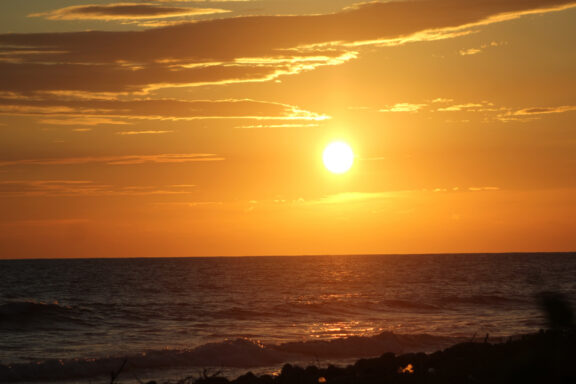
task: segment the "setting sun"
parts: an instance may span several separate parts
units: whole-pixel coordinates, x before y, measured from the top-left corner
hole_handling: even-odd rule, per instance
[[[323,155],[323,162],[326,168],[331,172],[337,174],[345,173],[352,167],[354,160],[354,154],[350,146],[344,142],[338,141],[330,143],[324,150]]]

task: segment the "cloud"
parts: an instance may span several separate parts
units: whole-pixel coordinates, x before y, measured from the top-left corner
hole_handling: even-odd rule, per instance
[[[136,165],[150,163],[162,164],[171,163],[209,162],[216,161],[222,161],[226,158],[213,154],[158,154],[156,155],[134,155],[112,156],[86,157],[58,158],[28,159],[0,161],[0,167],[22,165],[73,165],[99,163],[109,165]]]
[[[166,3],[218,3],[247,2],[260,1],[258,0],[148,0],[149,2]]]
[[[94,220],[79,218],[69,218],[65,219],[47,219],[25,220],[15,220],[8,223],[1,223],[0,225],[19,226],[47,226],[51,227],[56,226],[63,225],[67,226],[91,223]]]
[[[116,134],[121,135],[141,135],[160,134],[171,133],[175,131],[169,130],[142,130],[140,131],[122,131],[116,132]]]
[[[191,101],[175,99],[138,99],[125,101],[101,99],[94,100],[88,99],[24,98],[0,98],[0,115],[56,116],[60,119],[41,119],[43,123],[54,124],[64,121],[61,117],[67,117],[71,118],[65,125],[79,124],[88,125],[111,124],[123,124],[119,119],[172,120],[218,119],[224,118],[261,120],[266,119],[318,121],[328,119],[328,116],[304,110],[292,105],[279,103],[257,101],[248,99],[212,100],[201,100]]]
[[[576,105],[563,105],[565,106],[541,107],[533,107],[517,109],[516,110],[510,109],[498,115],[497,119],[503,122],[526,122],[535,120],[541,118],[546,115],[557,114],[569,112],[576,111]]]
[[[216,207],[223,207],[226,203],[227,205],[231,204],[220,201],[179,201],[177,202],[158,202],[152,203],[156,206],[166,208],[174,208],[179,210],[183,208],[183,207],[187,208],[204,209],[208,209]]]
[[[399,103],[380,109],[379,112],[416,112],[426,106],[426,104],[418,104],[402,103]]]
[[[500,187],[490,186],[475,186],[471,187],[442,187],[422,189],[406,190],[394,190],[382,192],[350,192],[330,194],[322,196],[304,199],[305,198],[278,198],[271,200],[252,200],[245,203],[253,207],[268,207],[280,205],[303,206],[324,206],[341,205],[349,208],[366,203],[370,203],[383,202],[402,197],[418,195],[426,195],[442,193],[457,193],[462,194],[480,192],[492,192],[501,191]],[[235,202],[225,204],[235,204]]]
[[[170,185],[164,186],[117,186],[97,183],[89,180],[18,180],[16,181],[0,181],[0,196],[11,197],[93,197],[116,196],[138,196],[161,195],[181,195],[193,193],[193,184],[186,187]]]
[[[481,52],[482,50],[478,48],[471,48],[467,49],[464,49],[459,51],[459,54],[463,56],[468,56],[477,54]]]
[[[479,187],[463,187],[437,188],[417,190],[403,190],[384,192],[364,192],[342,193],[329,195],[322,198],[305,202],[308,204],[335,204],[361,202],[388,199],[403,195],[425,193],[436,193],[443,192],[458,193],[477,192],[498,191],[502,190],[498,187],[488,186],[481,186]]]
[[[498,187],[489,187],[486,186],[482,187],[470,187],[469,186],[468,191],[498,191],[501,189]]]
[[[342,193],[334,194],[323,197],[319,199],[301,202],[308,205],[313,205],[350,204],[356,202],[361,202],[384,199],[393,197],[398,192],[350,192],[348,193]]]
[[[127,3],[116,3],[101,5],[95,4],[75,6],[71,6],[46,12],[32,14],[28,17],[40,17],[51,20],[101,20],[105,21],[116,20],[151,19],[177,17],[203,15],[230,12],[222,9],[195,8],[175,7],[158,6],[153,4]]]
[[[142,93],[161,88],[199,86],[207,85],[270,81],[284,75],[290,75],[328,65],[337,65],[350,60],[355,57],[354,53],[337,51],[323,51],[312,54],[296,53],[280,56],[264,64],[263,59],[245,58],[232,59],[226,62],[193,62],[193,59],[158,60],[148,57],[143,59],[154,61],[147,63],[124,63],[120,62],[95,64],[70,63],[62,62],[49,64],[23,61],[21,57],[15,57],[10,61],[0,61],[0,78],[1,90],[18,93],[41,91],[70,91],[100,93]],[[111,42],[97,41],[96,44],[113,45]],[[149,44],[144,40],[134,44]],[[181,47],[187,51],[195,51],[187,47]],[[44,55],[31,55],[37,59]],[[56,58],[45,58],[52,61]],[[119,49],[128,49],[126,46]]]
[[[381,112],[387,113],[392,112],[409,112],[413,113],[418,112],[477,112],[498,111],[502,109],[495,107],[493,103],[486,101],[476,102],[470,103],[454,104],[452,99],[440,98],[432,100],[431,104],[425,103],[399,103],[387,106],[378,110]]]
[[[480,102],[459,104],[454,104],[444,107],[435,109],[439,112],[458,112],[463,111],[474,112],[478,112],[495,111],[499,108],[494,107],[493,103],[485,101]]]
[[[513,115],[520,116],[530,115],[530,116],[534,115],[551,114],[561,113],[573,111],[576,111],[576,106],[558,106],[556,107],[538,107],[526,108],[518,110],[513,112]]]
[[[499,46],[506,45],[506,42],[499,42],[493,41],[491,42],[486,44],[482,44],[481,46],[477,48],[473,48],[463,49],[459,51],[459,55],[466,56],[475,55],[484,51],[485,49]]]
[[[395,112],[428,113],[442,113],[438,116],[445,116],[450,113],[463,113],[482,116],[481,117],[484,122],[491,122],[495,121],[506,122],[514,121],[519,122],[526,122],[535,120],[543,117],[547,115],[557,114],[576,111],[576,105],[571,105],[540,107],[515,108],[504,106],[499,106],[489,101],[484,100],[480,101],[461,103],[456,103],[453,99],[447,98],[437,98],[426,103],[399,103],[386,106],[377,111],[386,113]],[[361,108],[370,112],[371,108]],[[461,120],[462,123],[470,120]]]
[[[273,128],[304,128],[317,127],[320,125],[318,124],[259,124],[255,125],[250,125],[238,126],[234,128],[241,129],[252,129]]]
[[[2,90],[20,93],[39,91],[130,92],[145,92],[164,87],[222,84],[272,80],[284,75],[292,75],[329,65],[339,65],[357,57],[356,47],[364,45],[395,45],[413,41],[425,41],[462,35],[466,28],[514,19],[523,15],[565,9],[576,5],[573,0],[429,0],[425,1],[396,1],[363,3],[336,13],[298,16],[248,16],[200,21],[138,31],[7,34],[0,35],[0,82]]]
[[[79,118],[59,119],[40,119],[38,122],[42,124],[53,125],[64,125],[79,126],[77,125],[86,126],[109,125],[129,125],[130,123],[123,121],[110,119],[106,118],[88,117],[77,117]],[[0,110],[2,109],[0,106]]]
[[[432,103],[449,103],[454,101],[455,100],[448,98],[444,98],[440,97],[432,100]]]

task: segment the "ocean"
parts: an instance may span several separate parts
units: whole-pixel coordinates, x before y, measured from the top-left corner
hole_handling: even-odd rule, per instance
[[[537,331],[547,325],[538,303],[542,292],[559,292],[576,305],[576,253],[557,254],[468,254],[309,256],[218,258],[88,259],[30,260],[0,260],[0,382],[57,382],[74,383],[109,382],[109,374],[127,362],[121,372],[120,382],[135,383],[154,379],[161,382],[209,372],[233,376],[249,371],[275,373],[284,363],[312,364],[343,364],[354,359],[390,352],[434,351],[465,340],[497,340]]]

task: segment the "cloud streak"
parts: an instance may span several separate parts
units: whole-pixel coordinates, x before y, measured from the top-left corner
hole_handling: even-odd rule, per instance
[[[526,108],[515,111],[512,115],[521,116],[528,116],[548,114],[564,113],[565,112],[576,111],[576,106],[559,106],[555,107],[538,107]]]
[[[328,119],[328,116],[304,110],[292,105],[279,103],[257,101],[248,99],[228,100],[202,100],[190,101],[175,99],[139,99],[127,101],[112,100],[70,99],[38,98],[0,98],[0,115],[51,116],[67,117],[71,119],[66,125],[77,123],[84,125],[115,124],[127,124],[116,119],[168,120],[227,119],[250,119],[263,120],[267,119],[316,121]],[[49,124],[62,123],[61,119],[45,119],[40,121]]]
[[[500,47],[498,46],[506,45],[506,42],[500,42],[492,41],[492,42],[485,44],[483,44],[479,47],[472,48],[462,49],[457,53],[462,56],[469,56],[478,54],[489,48]]]
[[[451,99],[438,98],[429,103],[399,103],[387,106],[377,111],[384,113],[400,112],[421,113],[441,113],[440,116],[444,116],[449,113],[457,113],[480,114],[485,121],[494,121],[509,122],[513,121],[522,122],[532,121],[550,115],[558,114],[576,111],[576,105],[551,106],[545,107],[534,107],[514,108],[503,106],[498,106],[491,102],[485,101],[462,103],[456,103]]]
[[[112,156],[86,157],[56,158],[32,159],[27,159],[4,161],[0,161],[0,167],[23,165],[71,165],[90,164],[123,165],[136,165],[153,163],[154,164],[169,164],[180,163],[203,162],[223,161],[226,158],[213,154],[157,154],[155,155],[134,155]]]
[[[379,110],[379,112],[416,112],[426,106],[426,104],[420,104],[402,103],[398,103],[393,105],[387,106]]]
[[[237,129],[258,129],[281,128],[306,128],[317,127],[320,125],[318,124],[313,123],[311,124],[266,124],[246,125],[234,127]]]
[[[0,181],[0,196],[9,197],[96,197],[119,196],[140,196],[163,195],[183,195],[192,193],[193,185],[181,186],[176,185],[158,186],[117,186],[97,183],[89,180],[12,180],[10,181]]]
[[[228,3],[245,2],[249,2],[258,1],[260,0],[148,0],[148,2],[165,3]]]
[[[541,107],[537,107],[523,108],[515,110],[510,109],[502,113],[497,116],[498,120],[505,122],[524,122],[536,120],[548,115],[559,114],[563,113],[576,111],[576,105],[565,105],[563,106]]]
[[[103,5],[93,4],[67,7],[51,11],[32,14],[28,17],[39,17],[51,20],[101,20],[105,21],[118,20],[152,19],[178,17],[225,13],[230,11],[220,9],[198,8],[174,7],[159,6],[152,4],[128,3],[116,3]]]
[[[139,131],[122,131],[116,132],[116,134],[121,135],[127,135],[131,136],[136,135],[147,135],[162,134],[171,133],[175,131],[167,130],[141,130]]]
[[[40,119],[38,122],[42,124],[51,125],[57,125],[64,126],[62,125],[77,126],[87,126],[110,125],[129,125],[130,123],[125,121],[108,119],[109,118],[87,117],[79,117],[77,118],[73,118],[65,119],[67,118],[55,119]],[[0,110],[2,109],[0,106]]]
[[[471,0],[430,0],[426,1],[399,1],[363,3],[336,13],[301,16],[252,16],[207,20],[139,31],[17,34],[0,34],[0,83],[3,90],[21,93],[40,91],[144,92],[167,87],[266,81],[311,70],[328,65],[339,65],[355,58],[358,54],[355,47],[365,45],[396,45],[411,41],[433,40],[461,35],[465,28],[513,19],[525,14],[549,12],[575,6],[574,0]]]

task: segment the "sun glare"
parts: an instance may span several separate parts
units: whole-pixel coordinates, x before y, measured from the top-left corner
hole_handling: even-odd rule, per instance
[[[340,141],[330,143],[324,150],[323,155],[323,161],[326,168],[331,172],[337,174],[345,173],[352,167],[354,160],[354,154],[351,148],[347,143]]]

